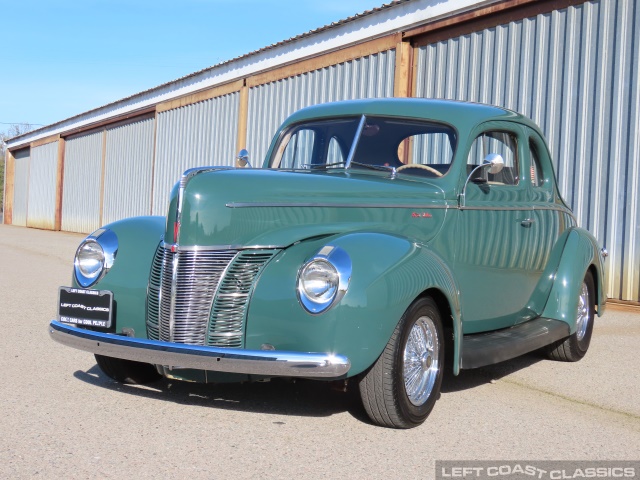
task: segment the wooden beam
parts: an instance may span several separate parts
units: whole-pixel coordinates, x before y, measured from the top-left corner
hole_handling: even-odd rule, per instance
[[[4,184],[5,184],[3,208],[4,210],[4,218],[3,220],[4,224],[12,224],[13,203],[14,197],[15,167],[15,159],[11,151],[7,149],[5,155],[5,179]]]
[[[412,44],[417,47],[441,41],[515,21],[566,8],[570,6],[585,4],[588,0],[506,0],[437,20],[404,32],[404,38],[411,38]]]
[[[247,147],[247,136],[248,114],[248,97],[249,89],[245,84],[240,91],[239,106],[238,119],[237,136],[236,153]],[[238,164],[236,158],[236,166],[240,166]]]
[[[29,147],[34,148],[40,146],[58,141],[60,138],[60,134],[55,135],[50,136],[31,142]]]
[[[413,54],[413,49],[410,43],[406,41],[402,41],[397,43],[395,61],[396,61],[394,77],[394,97],[406,97],[411,96],[412,90],[412,70],[413,64],[412,60]]]
[[[389,50],[394,49],[401,38],[401,34],[392,34],[380,38],[334,51],[287,65],[247,78],[247,85],[249,88],[298,75],[363,57]]]
[[[225,95],[235,92],[240,91],[243,86],[244,82],[243,80],[236,81],[184,96],[161,103],[156,106],[156,111],[158,113],[177,108],[200,102]]]
[[[63,190],[64,166],[65,140],[61,137],[58,144],[57,158],[56,187],[54,228],[55,231],[61,231],[62,208]]]
[[[143,117],[155,113],[155,106],[151,106],[121,115],[105,120],[93,123],[64,132],[61,134],[66,138],[80,133],[84,134],[87,133],[91,130],[95,130],[105,126],[113,126],[119,123],[126,123],[129,121],[134,121],[138,120],[138,117]]]

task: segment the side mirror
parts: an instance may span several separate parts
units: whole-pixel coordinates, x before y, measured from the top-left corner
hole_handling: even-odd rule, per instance
[[[486,156],[484,160],[483,166],[489,166],[488,173],[495,174],[499,173],[503,169],[504,165],[504,158],[500,155],[495,153],[491,153]]]
[[[252,167],[249,161],[249,154],[248,150],[245,149],[241,149],[238,154],[236,158],[238,166],[241,167],[245,167],[248,165],[250,169]]]
[[[459,195],[459,206],[463,207],[465,204],[465,196],[466,188],[470,180],[477,171],[483,169],[487,169],[487,173],[495,174],[499,173],[504,167],[504,160],[502,156],[496,153],[492,153],[487,155],[484,159],[483,164],[476,166],[469,174],[464,184],[462,191]]]

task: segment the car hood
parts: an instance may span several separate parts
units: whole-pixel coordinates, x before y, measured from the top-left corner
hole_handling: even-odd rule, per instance
[[[187,182],[183,195],[181,220],[177,228],[179,232],[178,243],[185,246],[218,246],[222,247],[263,246],[283,247],[307,238],[356,231],[386,232],[414,238],[419,242],[426,242],[436,234],[442,224],[446,213],[444,192],[435,185],[425,182],[389,178],[387,172],[357,173],[340,170],[329,172],[299,172],[258,169],[231,169],[204,172],[194,176]],[[166,243],[173,243],[178,195],[178,184],[172,192],[165,239]]]

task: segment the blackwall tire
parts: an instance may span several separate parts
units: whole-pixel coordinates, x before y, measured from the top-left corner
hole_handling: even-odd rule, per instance
[[[579,293],[578,306],[576,314],[576,322],[577,328],[575,333],[564,339],[550,345],[547,349],[547,357],[557,361],[574,362],[581,360],[585,355],[589,347],[592,335],[595,314],[595,291],[593,278],[591,273],[587,272]]]
[[[427,297],[416,300],[405,313],[399,322],[383,352],[376,362],[360,379],[359,388],[361,399],[365,409],[371,420],[377,425],[394,428],[411,428],[422,424],[431,412],[439,395],[442,381],[444,362],[444,340],[442,323],[440,313],[433,299]]]

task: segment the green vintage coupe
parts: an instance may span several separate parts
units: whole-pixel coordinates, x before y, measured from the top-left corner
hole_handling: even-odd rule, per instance
[[[515,112],[487,105],[419,99],[377,99],[325,104],[303,109],[289,117],[275,135],[262,168],[250,168],[246,150],[238,158],[245,168],[205,167],[187,170],[171,192],[167,217],[134,217],[107,225],[88,236],[77,249],[72,286],[61,287],[57,321],[50,322],[50,337],[63,344],[93,353],[104,374],[120,382],[143,383],[161,377],[213,383],[293,376],[334,382],[359,390],[365,408],[374,424],[405,429],[423,423],[437,400],[446,363],[456,375],[461,370],[497,363],[540,348],[554,360],[578,361],[586,354],[591,338],[595,312],[604,313],[603,261],[606,254],[590,233],[578,227],[574,216],[558,193],[548,147],[536,124]]]

